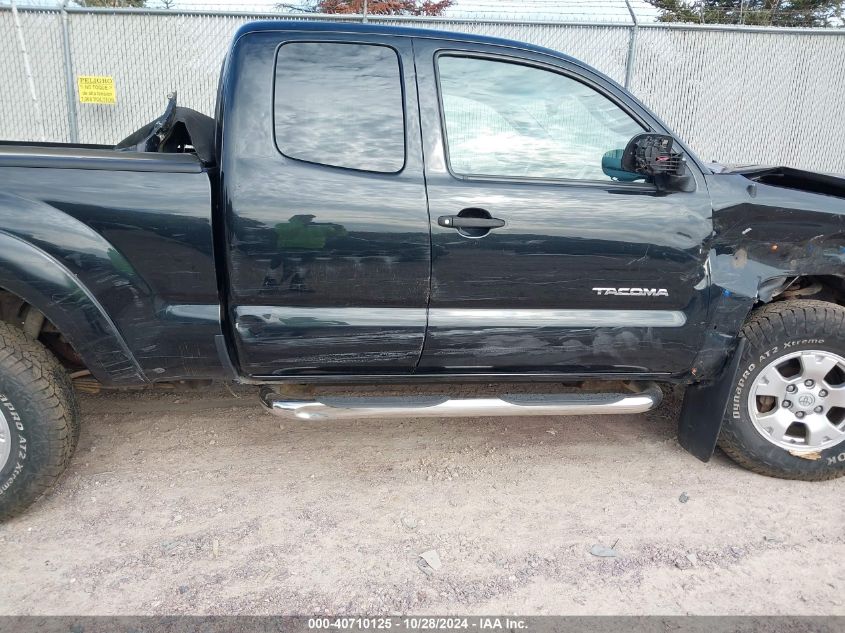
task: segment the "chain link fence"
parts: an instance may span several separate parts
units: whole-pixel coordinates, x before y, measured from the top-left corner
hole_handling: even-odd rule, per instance
[[[628,88],[668,123],[704,160],[782,164],[834,173],[845,173],[845,29],[777,29],[752,27],[650,23],[582,22],[572,23],[370,16],[369,22],[466,32],[521,40],[561,51],[589,63]],[[127,10],[57,9],[18,9],[17,22],[9,7],[0,7],[0,44],[5,62],[0,70],[0,139],[28,141],[51,141],[113,144],[162,112],[167,94],[178,89],[180,104],[213,114],[218,75],[230,38],[240,25],[256,19],[342,19],[332,16]],[[118,101],[113,105],[81,103],[74,81],[85,74],[114,77]],[[34,80],[36,107],[30,91],[18,35],[22,33]]]

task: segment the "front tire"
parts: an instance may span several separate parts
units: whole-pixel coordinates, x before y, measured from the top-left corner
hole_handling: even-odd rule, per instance
[[[69,377],[55,357],[37,341],[30,339],[22,331],[7,323],[0,322],[0,521],[19,514],[52,487],[66,467],[74,451],[79,433],[79,416],[76,402]]]
[[[845,475],[845,329],[845,308],[821,301],[784,301],[770,304],[754,312],[743,327],[741,335],[747,340],[719,438],[719,445],[726,454],[739,464],[757,473],[780,478],[814,481],[831,479]]]

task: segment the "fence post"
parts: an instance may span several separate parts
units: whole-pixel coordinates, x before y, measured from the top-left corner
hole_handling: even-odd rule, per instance
[[[61,14],[64,62],[68,119],[69,137],[71,143],[78,143],[78,121],[76,109],[76,104],[73,81],[73,72],[70,41],[69,26],[69,17],[66,8],[69,0],[63,0],[61,6]]]
[[[624,84],[625,90],[630,89],[634,63],[636,54],[636,46],[638,27],[638,20],[635,12],[631,4],[630,0],[625,0],[626,5],[630,14],[633,23],[631,29],[630,33],[628,51],[626,61]]]
[[[16,0],[11,0],[11,8],[13,16],[13,20],[21,53],[23,58],[24,68],[28,82],[30,94],[37,119],[39,128],[41,142],[46,141],[46,131],[41,107],[36,90],[28,52],[17,8],[17,4]]]
[[[362,19],[362,23],[366,23],[368,19],[368,2],[367,0],[363,0]]]

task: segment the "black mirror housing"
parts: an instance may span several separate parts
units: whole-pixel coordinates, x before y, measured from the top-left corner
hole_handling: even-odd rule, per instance
[[[695,187],[695,181],[686,164],[686,160],[681,153],[673,151],[673,145],[674,139],[669,135],[653,133],[643,133],[634,136],[628,143],[623,152],[621,159],[621,166],[623,170],[644,175],[650,179],[660,191],[693,191]]]

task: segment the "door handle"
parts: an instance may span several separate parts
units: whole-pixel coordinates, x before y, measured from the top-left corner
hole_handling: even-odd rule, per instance
[[[440,216],[438,219],[438,225],[443,227],[459,229],[466,228],[488,229],[499,228],[505,226],[505,221],[501,219],[457,216]]]

